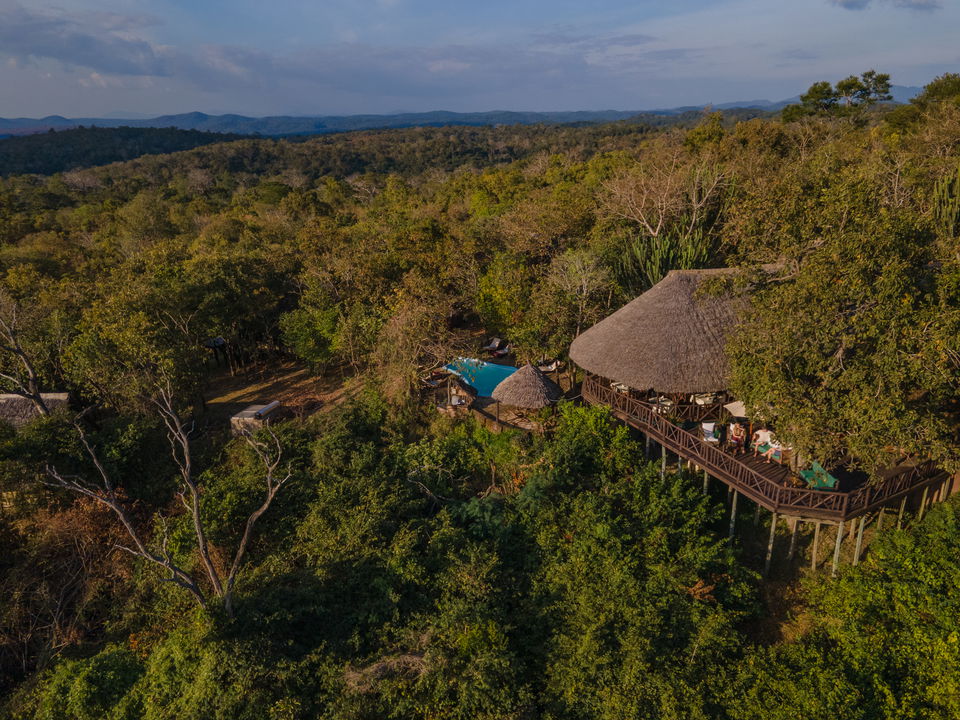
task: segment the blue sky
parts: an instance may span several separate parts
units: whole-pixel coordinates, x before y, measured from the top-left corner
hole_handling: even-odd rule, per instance
[[[459,111],[512,110],[643,109],[792,96],[819,79],[834,80],[872,68],[891,74],[896,85],[922,85],[940,73],[960,71],[960,0],[512,0],[56,0],[0,0],[0,116],[95,116],[122,110],[157,115],[195,110],[256,115],[370,113],[443,109]]]

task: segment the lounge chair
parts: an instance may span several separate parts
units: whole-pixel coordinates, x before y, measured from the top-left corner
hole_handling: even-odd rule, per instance
[[[720,435],[717,423],[709,422],[711,423],[703,422],[701,426],[703,440],[710,443],[720,443]]]
[[[497,337],[495,337],[490,339],[489,343],[481,348],[481,349],[485,351],[494,352],[500,349],[504,343],[504,341]]]
[[[800,471],[800,475],[807,482],[807,488],[821,490],[837,490],[838,480],[830,474],[816,461],[811,464],[811,469]]]
[[[500,358],[504,357],[512,352],[512,345],[508,344],[500,348],[491,352],[492,356],[496,358]]]
[[[770,456],[766,458],[778,463],[782,463],[783,459],[783,454],[784,448],[780,445],[773,443],[762,443],[755,448],[755,455],[766,456],[770,452]]]

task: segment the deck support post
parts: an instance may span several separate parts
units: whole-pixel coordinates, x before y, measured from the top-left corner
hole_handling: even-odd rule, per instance
[[[884,516],[884,507],[881,507],[878,512],[876,531],[879,532],[882,528],[882,523]]]
[[[831,574],[831,576],[835,576],[840,559],[840,554],[844,531],[844,521],[840,520],[836,537],[833,559]]]
[[[649,434],[645,434],[645,453],[644,457],[648,460],[650,459],[651,439]]]
[[[792,561],[794,557],[795,553],[798,534],[800,522],[800,518],[794,518],[792,522],[792,529],[790,543],[787,557],[788,561]]]
[[[728,540],[732,542],[734,536],[737,510],[737,503],[739,494],[737,490],[734,488],[731,507],[730,522],[729,529]]]
[[[818,520],[815,523],[815,527],[811,558],[811,570],[817,570],[817,558],[819,539],[822,522]]]
[[[665,446],[661,444],[661,479],[662,481],[665,477],[667,461],[667,450]]]
[[[778,515],[775,510],[772,515],[769,539],[766,553],[764,569],[764,575],[765,577],[769,575],[775,539],[776,530],[778,521]]]
[[[709,475],[708,471],[704,468],[703,475],[703,495],[707,495],[709,491]]]
[[[866,521],[866,514],[861,517],[858,527],[856,539],[855,550],[853,561],[854,566],[858,565],[861,553],[864,529]]]
[[[898,530],[902,528],[902,522],[907,500],[906,494],[902,499],[899,510],[897,522],[897,526],[896,526]]]
[[[929,486],[925,486],[923,490],[919,512],[918,517],[918,521],[922,521],[926,508],[929,490]]]
[[[759,525],[761,507],[759,503],[756,503],[754,515],[754,525]]]

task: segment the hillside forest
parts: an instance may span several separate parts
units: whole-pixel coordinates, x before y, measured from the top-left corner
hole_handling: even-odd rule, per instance
[[[494,433],[474,420],[442,417],[422,394],[422,376],[459,355],[474,356],[491,335],[510,339],[518,362],[561,359],[577,335],[678,268],[732,267],[751,305],[730,339],[731,391],[767,416],[796,448],[825,462],[842,458],[871,473],[899,452],[928,457],[950,472],[960,471],[960,75],[941,75],[908,105],[886,105],[880,76],[867,74],[812,90],[781,116],[744,119],[707,111],[688,127],[626,122],[592,126],[441,127],[347,133],[302,139],[237,139],[117,163],[0,178],[0,388],[30,402],[36,419],[19,428],[0,425],[0,710],[9,718],[603,719],[856,720],[960,717],[960,507],[955,499],[872,537],[864,560],[836,576],[781,564],[765,579],[747,538],[728,544],[723,490],[704,496],[698,476],[678,467],[662,476],[637,437],[599,408],[561,401],[544,434]],[[292,364],[341,391],[338,398],[246,437],[233,437],[207,406],[213,384]],[[41,393],[70,392],[71,408],[47,408]],[[209,341],[219,337],[224,362],[214,362]]]

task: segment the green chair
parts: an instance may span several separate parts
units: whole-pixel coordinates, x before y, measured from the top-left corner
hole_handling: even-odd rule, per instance
[[[820,490],[833,490],[837,489],[838,481],[835,477],[829,474],[818,462],[814,461],[811,465],[811,469],[800,471],[801,477],[806,481],[808,488]]]
[[[781,464],[783,457],[783,446],[774,445],[769,443],[762,443],[756,447],[756,453],[762,456],[766,455],[772,448],[774,451],[769,459]]]

